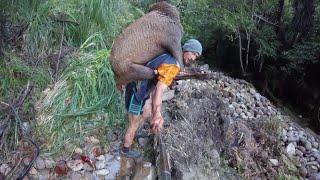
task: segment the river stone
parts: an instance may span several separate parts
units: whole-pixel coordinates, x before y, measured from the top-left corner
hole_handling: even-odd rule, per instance
[[[303,154],[300,150],[296,149],[296,155],[300,157],[303,157]]]
[[[306,154],[306,149],[302,146],[298,146],[298,149],[304,154]]]
[[[99,176],[106,176],[109,172],[109,170],[105,169],[99,169],[101,170],[94,171],[96,175],[97,174]]]
[[[312,144],[308,141],[305,142],[305,147],[307,150],[311,150],[312,148]]]
[[[299,138],[295,133],[291,131],[288,135],[288,140],[287,138],[288,142],[296,142],[300,139]]]
[[[313,141],[312,144],[313,147],[317,149],[319,146],[319,144],[317,142]]]
[[[40,157],[38,157],[35,162],[35,167],[36,169],[41,170],[45,168],[45,164],[44,160]]]
[[[67,166],[74,171],[78,171],[82,169],[84,165],[83,166],[82,160],[71,160],[67,162]]]
[[[315,161],[317,159],[314,157],[310,157],[309,160],[311,161]]]
[[[308,173],[307,169],[305,167],[301,167],[300,169],[299,167],[299,173],[302,177],[306,177]]]
[[[8,175],[8,174],[11,170],[10,166],[6,164],[2,164],[0,167],[0,173],[3,174],[4,174],[4,176]]]
[[[269,159],[269,160],[273,166],[278,166],[279,164],[278,160],[276,159]]]
[[[29,173],[31,175],[36,175],[38,173],[36,169],[33,167],[31,167]]]
[[[87,163],[84,163],[83,169],[86,171],[93,171],[94,170],[92,166]]]
[[[286,147],[286,151],[289,156],[291,156],[295,155],[295,147],[293,143],[291,143]]]
[[[78,180],[82,179],[82,174],[81,174],[78,172],[71,172],[70,179],[73,180]]]
[[[310,175],[309,179],[312,180],[320,180],[320,172],[316,172],[318,173],[314,173]]]
[[[55,167],[55,162],[52,158],[48,158],[44,160],[45,166],[46,168],[50,169]]]

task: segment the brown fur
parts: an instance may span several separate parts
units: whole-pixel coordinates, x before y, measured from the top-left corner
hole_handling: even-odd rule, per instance
[[[179,12],[177,8],[165,2],[159,2],[152,5],[149,13],[140,18],[123,30],[122,34],[116,39],[113,45],[110,58],[111,65],[116,77],[117,83],[124,85],[132,81],[153,78],[153,70],[145,66],[146,63],[157,56],[165,52],[171,53],[178,61],[181,67],[183,68],[182,57],[181,40],[183,32],[180,21]]]

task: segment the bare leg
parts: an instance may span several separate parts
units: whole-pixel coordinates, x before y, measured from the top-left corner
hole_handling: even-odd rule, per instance
[[[129,148],[131,146],[135,136],[135,132],[136,132],[139,126],[140,122],[142,118],[142,116],[141,115],[137,116],[134,115],[130,113],[128,115],[130,123],[126,133],[125,136],[124,143],[124,147]]]
[[[128,115],[130,123],[130,124],[127,130],[124,141],[124,147],[125,147],[129,148],[132,144],[136,132],[139,127],[141,122],[142,122],[147,118],[151,117],[151,98],[149,98],[145,103],[144,107],[143,108],[143,114],[139,116],[136,116],[130,113]]]

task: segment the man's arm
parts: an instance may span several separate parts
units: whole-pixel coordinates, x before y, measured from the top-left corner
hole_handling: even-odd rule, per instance
[[[162,100],[163,93],[164,91],[167,87],[167,85],[160,81],[158,81],[153,93],[152,98],[152,119],[151,130],[154,132],[158,132],[162,129],[164,120],[161,114]]]

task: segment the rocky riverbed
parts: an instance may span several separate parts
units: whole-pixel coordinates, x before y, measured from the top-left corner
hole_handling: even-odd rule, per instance
[[[243,80],[235,79],[218,72],[209,72],[213,74],[211,79],[203,80],[190,79],[177,81],[165,94],[165,100],[163,104],[163,113],[165,121],[164,139],[172,159],[172,174],[174,179],[290,179],[298,178],[315,180],[320,179],[320,140],[318,135],[294,122],[292,117],[284,113],[265,97],[258,92],[251,84]],[[115,179],[120,170],[121,161],[118,152],[121,136],[104,148],[96,137],[88,137],[80,148],[69,144],[65,145],[65,156],[53,157],[42,154],[36,161],[29,174],[27,179]],[[14,168],[10,163],[0,163],[0,175],[5,176]],[[144,145],[149,139],[139,139],[140,145]],[[31,159],[25,158],[22,163],[28,164]],[[147,178],[154,179],[154,175]],[[210,71],[204,66],[205,71]],[[145,154],[146,158],[151,154]]]

